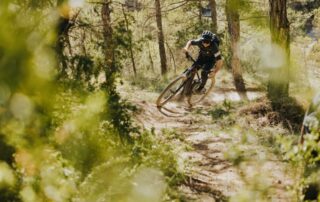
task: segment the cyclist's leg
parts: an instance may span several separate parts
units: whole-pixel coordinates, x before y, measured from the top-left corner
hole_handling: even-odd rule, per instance
[[[187,97],[191,95],[192,93],[192,87],[193,79],[195,75],[195,73],[191,73],[190,77],[188,78],[184,86],[184,90],[183,91],[185,96],[187,96]]]
[[[211,60],[207,62],[203,65],[203,66],[201,74],[201,83],[198,89],[197,90],[197,91],[201,91],[204,87],[205,86],[208,79],[208,75],[211,71],[214,66],[214,62],[215,61]]]
[[[195,75],[195,71],[196,73],[200,68],[201,70],[203,63],[204,65],[203,60],[200,59],[202,58],[197,58],[197,59],[189,69],[186,70],[194,69],[192,70],[194,71],[190,71],[190,75],[189,73],[188,78],[184,86],[183,93],[182,91],[183,95],[184,95],[188,97],[189,96],[192,94],[192,88],[193,80]]]

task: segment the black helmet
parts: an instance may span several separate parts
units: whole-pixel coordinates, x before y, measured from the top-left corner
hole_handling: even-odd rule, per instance
[[[210,41],[214,38],[214,34],[212,32],[208,31],[203,31],[203,33],[201,35],[202,40],[210,42],[208,41]]]

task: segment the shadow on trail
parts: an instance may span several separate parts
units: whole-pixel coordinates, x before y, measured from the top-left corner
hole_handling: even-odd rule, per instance
[[[296,99],[292,98],[283,98],[276,101],[271,102],[267,97],[263,97],[258,100],[249,104],[251,105],[246,106],[239,110],[239,115],[251,114],[256,118],[266,117],[269,125],[273,125],[282,124],[286,128],[293,133],[299,133],[305,112],[303,108]]]
[[[298,103],[296,99],[289,97],[288,98],[284,98],[275,102],[271,102],[272,109],[276,112],[278,113],[279,117],[275,118],[279,118],[278,122],[282,122],[284,126],[288,129],[293,133],[299,133],[301,128],[305,112],[305,111],[302,106]]]
[[[215,199],[216,202],[227,202],[228,200],[228,199],[222,192],[218,190],[214,190],[207,186],[207,182],[204,181],[200,179],[194,178],[196,177],[188,177],[185,181],[185,183],[184,184],[189,187],[194,191],[198,193],[205,193],[207,194],[214,199]]]

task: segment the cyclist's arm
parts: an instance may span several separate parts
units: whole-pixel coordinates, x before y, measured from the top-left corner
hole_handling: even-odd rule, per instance
[[[223,64],[223,60],[221,59],[220,59],[216,62],[215,69],[214,67],[213,73],[215,74],[222,68]]]
[[[197,40],[189,40],[186,45],[183,49],[184,52],[189,52],[189,50],[190,46],[195,45],[199,46],[200,42],[201,43],[199,39]]]
[[[190,51],[189,50],[189,49],[191,45],[191,40],[189,40],[186,45],[183,49],[183,50],[185,53]]]
[[[218,50],[215,54],[214,56],[216,61],[215,67],[213,71],[213,74],[215,74],[222,68],[223,64],[222,55],[221,57],[221,52]]]

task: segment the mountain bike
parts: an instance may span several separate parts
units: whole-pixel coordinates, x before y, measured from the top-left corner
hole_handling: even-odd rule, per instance
[[[192,66],[188,68],[180,75],[173,80],[161,93],[158,98],[156,102],[158,109],[162,108],[167,104],[171,102],[180,102],[184,100],[186,101],[190,108],[204,99],[209,93],[213,89],[215,82],[215,78],[211,71],[208,76],[208,79],[205,86],[203,91],[199,93],[197,91],[202,81],[198,71],[201,68],[195,62],[195,61],[190,54],[186,53],[186,57],[193,62]]]

